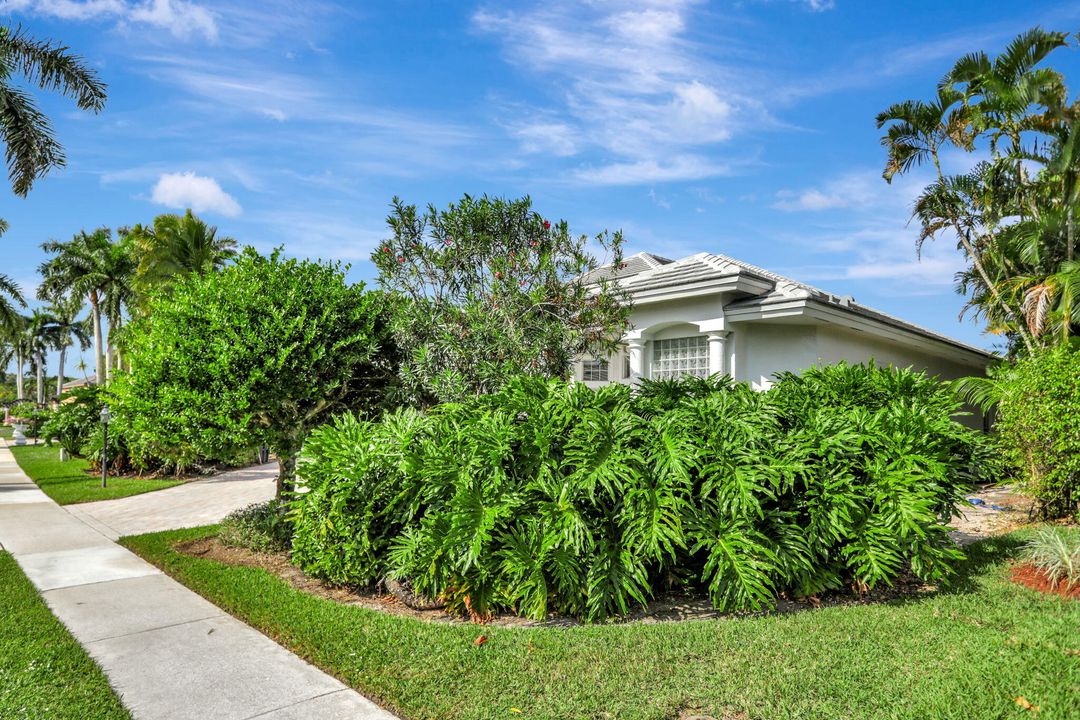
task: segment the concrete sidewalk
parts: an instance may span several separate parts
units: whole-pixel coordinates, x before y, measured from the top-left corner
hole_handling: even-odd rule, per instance
[[[220,521],[231,512],[251,504],[264,502],[275,497],[278,466],[276,462],[222,473],[203,480],[194,481],[166,489],[128,497],[66,506],[68,512],[112,539],[123,536],[211,524]]]
[[[109,681],[136,719],[141,719],[288,720],[303,718],[393,720],[394,716],[198,596],[51,501],[21,472],[7,447],[0,447],[0,545],[12,554],[54,612],[105,671]]]

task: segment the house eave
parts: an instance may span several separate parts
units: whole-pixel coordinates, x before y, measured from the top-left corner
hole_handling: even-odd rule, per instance
[[[732,323],[767,320],[806,318],[869,334],[883,339],[919,349],[962,364],[985,367],[998,358],[993,354],[941,336],[932,335],[883,316],[872,316],[859,309],[842,307],[810,298],[792,298],[725,309],[725,319]]]
[[[635,291],[631,288],[626,288],[634,304],[639,305],[675,301],[691,298],[728,293],[743,296],[759,295],[772,289],[771,283],[739,273],[711,280],[687,284],[675,284]]]

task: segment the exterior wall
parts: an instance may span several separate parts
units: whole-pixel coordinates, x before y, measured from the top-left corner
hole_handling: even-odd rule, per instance
[[[609,359],[609,382],[634,382],[633,372],[628,370],[635,343],[642,360],[641,377],[650,377],[654,340],[694,336],[710,337],[710,365],[730,374],[735,380],[749,383],[754,389],[763,390],[772,385],[774,374],[781,371],[800,371],[815,365],[833,364],[843,360],[852,363],[865,363],[872,359],[880,365],[915,368],[947,380],[984,373],[985,363],[974,362],[967,364],[943,358],[933,353],[823,321],[806,318],[801,322],[752,321],[725,322],[723,307],[732,297],[725,293],[701,298],[688,298],[642,305],[634,309],[626,344]],[[962,420],[976,428],[982,425],[981,416],[975,411],[971,417]],[[581,361],[575,363],[573,375],[576,380],[584,381]],[[590,381],[586,385],[597,387],[606,383]]]
[[[817,363],[817,327],[810,325],[744,322],[731,325],[733,329],[732,336],[736,349],[734,380],[749,382],[754,389],[763,390],[772,385],[772,376],[777,372],[787,370],[799,371]]]
[[[726,293],[698,298],[691,298],[646,304],[635,306],[630,318],[632,330],[650,332],[649,328],[661,328],[667,324],[698,322],[723,317],[723,306],[731,300]]]
[[[965,365],[932,355],[859,332],[830,325],[823,325],[818,328],[816,357],[813,364],[826,365],[845,360],[852,363],[863,363],[873,359],[878,365],[892,365],[898,367],[912,367],[945,380],[950,380],[966,376],[983,374],[985,366]]]

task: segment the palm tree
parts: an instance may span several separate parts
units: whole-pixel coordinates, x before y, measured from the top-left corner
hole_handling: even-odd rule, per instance
[[[975,137],[970,131],[971,120],[966,108],[959,104],[963,96],[959,91],[947,86],[940,86],[934,102],[911,100],[892,105],[877,116],[877,127],[888,127],[881,141],[888,155],[883,176],[888,183],[896,176],[928,162],[932,164],[937,177],[916,202],[913,217],[919,218],[923,228],[918,241],[919,245],[946,229],[954,231],[958,242],[982,283],[991,293],[993,302],[1011,319],[1029,350],[1033,348],[1033,343],[1021,324],[1019,308],[1009,306],[984,264],[979,244],[987,235],[985,226],[972,214],[973,180],[969,176],[954,177],[946,176],[941,165],[941,151],[950,144],[966,150],[973,149]]]
[[[946,230],[953,231],[972,268],[961,276],[960,285],[989,317],[997,316],[1000,325],[1019,336],[1030,353],[1037,344],[1032,331],[1024,319],[1030,304],[1002,288],[1002,275],[1016,274],[1007,251],[997,245],[1002,221],[1012,215],[1022,220],[1038,214],[1040,208],[1031,193],[1024,162],[1048,162],[1044,149],[1038,142],[1025,148],[1025,133],[1060,138],[1076,110],[1069,105],[1063,75],[1051,69],[1036,67],[1054,50],[1068,44],[1068,34],[1049,32],[1036,28],[1018,36],[992,61],[983,51],[960,58],[939,84],[932,102],[914,100],[895,104],[877,116],[878,128],[889,126],[881,141],[889,153],[883,175],[887,181],[917,165],[932,161],[937,177],[918,200],[914,214],[924,225],[919,244]],[[949,145],[971,153],[980,137],[988,139],[993,160],[967,175],[947,177],[941,168],[940,152]]]
[[[55,138],[49,120],[37,107],[32,97],[23,89],[13,84],[12,79],[18,76],[43,90],[55,91],[74,100],[78,108],[96,113],[103,109],[106,98],[106,86],[99,79],[95,71],[87,66],[82,58],[69,52],[69,48],[53,42],[34,39],[18,28],[0,27],[0,136],[6,147],[6,161],[13,190],[18,196],[26,196],[35,181],[66,162],[62,147]]]
[[[25,363],[29,355],[29,345],[26,330],[29,318],[17,313],[8,323],[0,328],[6,345],[10,347],[16,366],[16,392],[17,400],[21,401],[25,399],[24,374]]]
[[[113,369],[121,367],[121,356],[117,344],[121,338],[125,312],[132,304],[135,296],[134,287],[136,264],[131,253],[131,243],[122,238],[120,242],[112,243],[105,254],[102,267],[103,281],[101,286],[103,305],[103,314],[108,322],[108,333],[106,339],[105,372],[106,382],[112,377]]]
[[[16,325],[19,317],[18,309],[27,307],[21,290],[15,281],[5,274],[0,273],[0,328],[10,329]],[[0,218],[0,237],[7,229],[7,223]]]
[[[168,288],[177,276],[189,273],[204,273],[219,269],[236,254],[237,242],[230,237],[217,235],[217,227],[206,224],[188,209],[184,215],[164,214],[157,216],[150,227],[137,225],[125,235],[134,244],[134,252],[138,258],[137,284],[141,292],[145,292],[152,287]]]
[[[1021,161],[1026,152],[1022,144],[1022,133],[1032,131],[1045,132],[1059,119],[1067,101],[1067,92],[1062,74],[1051,69],[1037,67],[1051,52],[1068,44],[1069,33],[1045,31],[1037,27],[1018,35],[999,56],[991,60],[985,52],[976,52],[960,58],[942,80],[943,86],[963,93],[963,103],[971,109],[969,118],[975,132],[990,132],[991,151],[998,152],[1001,141],[1008,140],[1007,154],[1013,158],[1018,169],[1022,172]],[[1044,108],[1041,112],[1031,112],[1032,106]]]
[[[64,370],[67,350],[76,340],[83,351],[90,346],[90,341],[87,321],[78,319],[83,309],[83,302],[80,296],[73,295],[55,301],[47,310],[50,319],[45,329],[50,345],[59,352],[55,399],[60,399],[65,378]]]
[[[0,273],[0,326],[9,327],[17,324],[19,316],[19,308],[26,308],[26,303],[18,284],[5,274]]]
[[[73,294],[87,297],[90,307],[94,342],[95,368],[98,384],[106,381],[102,319],[106,300],[105,293],[110,279],[109,258],[112,251],[111,231],[107,228],[100,228],[91,233],[82,231],[66,242],[50,241],[43,244],[41,249],[54,256],[39,266],[42,281],[38,294],[39,298],[47,300]]]
[[[50,344],[50,338],[48,332],[48,326],[52,319],[47,311],[40,309],[34,309],[24,332],[26,339],[32,366],[35,370],[36,386],[36,401],[38,405],[45,405],[45,394],[46,354]]]

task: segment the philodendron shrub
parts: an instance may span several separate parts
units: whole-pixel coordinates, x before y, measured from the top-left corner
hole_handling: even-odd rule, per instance
[[[388,577],[411,585],[413,591],[481,619],[504,610],[539,619],[552,612],[596,620],[620,615],[673,587],[704,592],[720,610],[758,610],[771,607],[781,592],[802,597],[849,586],[861,590],[889,582],[906,568],[929,582],[947,581],[951,563],[960,558],[944,527],[970,478],[980,438],[951,419],[959,406],[951,391],[924,375],[905,370],[839,365],[781,377],[765,394],[720,379],[646,383],[636,394],[621,384],[595,390],[576,384],[521,377],[497,394],[435,408],[424,414],[404,409],[375,423],[344,416],[310,435],[301,464],[303,492],[294,501],[293,559],[306,571],[338,583],[372,586]]]

